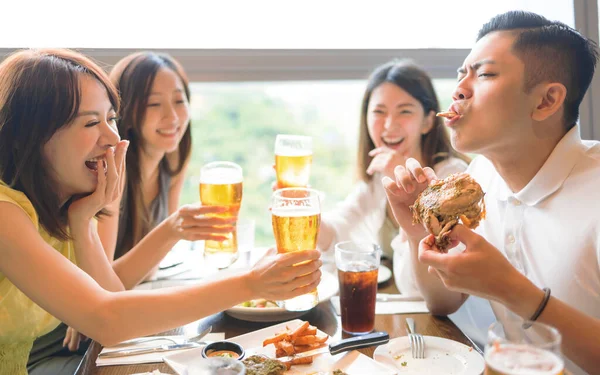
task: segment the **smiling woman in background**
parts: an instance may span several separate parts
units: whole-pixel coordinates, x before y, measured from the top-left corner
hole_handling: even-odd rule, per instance
[[[466,170],[469,159],[452,148],[447,132],[440,118],[434,116],[439,110],[439,103],[430,78],[426,72],[409,60],[390,61],[376,68],[369,79],[361,107],[357,172],[360,180],[355,189],[335,210],[324,214],[319,237],[319,249],[329,250],[338,242],[348,240],[376,243],[382,247],[383,255],[394,259],[394,272],[397,284],[402,293],[415,292],[416,288],[409,273],[410,267],[405,271],[403,256],[408,247],[389,207],[381,179],[385,176],[394,177],[394,168],[398,165],[403,165],[408,158],[413,158],[425,165],[432,166],[440,178]]]
[[[113,267],[127,288],[131,288],[148,276],[148,269],[156,270],[160,261],[178,240],[225,240],[225,235],[233,230],[234,219],[207,217],[202,215],[223,211],[226,207],[179,206],[180,196],[191,151],[191,132],[189,107],[190,93],[187,76],[178,62],[168,55],[150,52],[141,52],[127,56],[117,63],[110,73],[110,79],[120,93],[122,106],[117,124],[120,136],[130,141],[130,145],[126,160],[127,180],[121,201],[116,201],[111,208],[116,212],[120,207],[120,215],[101,222],[98,229],[108,257],[115,260]],[[125,267],[133,279],[125,279],[122,271]]]
[[[133,280],[151,270],[125,268],[117,275],[103,248],[96,229],[96,218],[107,217],[106,207],[117,201],[124,182],[124,168],[128,141],[121,141],[116,130],[116,119],[119,108],[118,93],[104,72],[88,58],[70,50],[24,50],[11,55],[0,64],[0,317],[0,374],[26,375],[27,356],[35,338],[52,330],[62,321],[105,346],[131,338],[155,333],[180,326],[248,300],[260,298],[280,300],[300,295],[316,288],[320,279],[319,251],[307,251],[277,255],[273,249],[250,270],[193,286],[144,291],[127,291],[123,280]],[[296,267],[292,265],[305,261],[309,262]]]

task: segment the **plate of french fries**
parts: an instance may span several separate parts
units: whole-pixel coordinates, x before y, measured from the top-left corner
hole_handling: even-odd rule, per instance
[[[275,349],[275,358],[279,358],[292,356],[292,360],[288,360],[283,362],[289,369],[294,365],[312,364],[315,356],[293,358],[295,354],[306,352],[310,350],[321,348],[326,346],[329,339],[328,335],[324,333],[317,334],[317,328],[311,325],[306,321],[301,321],[297,324],[286,325],[284,329],[265,339],[262,344],[263,348],[272,345]]]
[[[274,359],[291,356],[295,354],[322,347],[327,346],[331,340],[330,336],[305,321],[295,319],[246,334],[228,339],[239,344],[244,348],[246,353],[245,358],[257,355]],[[348,375],[393,375],[397,372],[390,368],[357,351],[351,351],[333,356],[328,353],[320,354],[310,357],[293,359],[283,362],[287,369],[281,375],[306,375],[325,374],[329,375],[338,370]],[[200,353],[200,348],[172,354],[165,357],[165,362],[171,366],[178,374],[193,374],[194,363],[202,360]]]
[[[246,348],[246,355],[264,355],[270,358],[282,358],[326,346],[332,341],[331,337],[306,321],[295,319],[240,336],[231,339]],[[288,368],[284,375],[330,374],[339,369],[348,375],[394,375],[395,371],[377,362],[365,355],[357,351],[352,351],[333,356],[327,353],[284,362]]]
[[[263,300],[252,300],[243,303],[226,310],[225,313],[237,319],[255,322],[277,322],[297,318],[307,313],[309,311],[288,311],[278,306],[275,301]],[[322,269],[322,274],[321,281],[317,289],[320,303],[330,300],[339,290],[339,283],[337,277],[331,273]]]

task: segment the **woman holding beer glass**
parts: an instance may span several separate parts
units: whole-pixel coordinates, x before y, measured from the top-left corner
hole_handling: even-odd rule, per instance
[[[382,247],[383,255],[394,259],[394,273],[398,287],[404,293],[417,292],[407,267],[405,272],[403,257],[408,246],[403,237],[387,203],[386,193],[381,183],[382,176],[393,176],[395,166],[404,164],[406,159],[411,157],[433,167],[440,178],[466,169],[469,159],[452,148],[448,135],[440,118],[434,117],[439,110],[439,103],[430,78],[420,67],[408,61],[401,60],[387,63],[377,68],[371,75],[362,101],[359,132],[358,171],[360,181],[352,193],[334,211],[323,213],[318,245],[321,250],[329,250],[328,258],[333,258],[333,248],[336,243],[347,240],[376,243]]]
[[[27,356],[35,338],[51,331],[62,321],[106,346],[131,338],[155,333],[180,326],[247,300],[258,298],[288,299],[305,293],[317,287],[320,277],[319,251],[309,251],[281,254],[271,252],[250,270],[198,285],[146,291],[127,291],[123,280],[134,280],[139,270],[124,267],[118,275],[105,253],[96,228],[96,218],[106,218],[107,208],[117,200],[124,184],[125,158],[128,141],[121,141],[116,129],[116,121],[119,105],[117,91],[101,68],[81,54],[67,50],[24,50],[7,57],[0,65],[0,292],[0,313],[4,318],[0,320],[0,374],[27,374]],[[291,265],[308,262],[299,268]]]
[[[126,161],[127,177],[125,187],[121,201],[116,200],[111,208],[113,212],[120,212],[119,217],[115,216],[99,223],[99,232],[109,259],[115,259],[114,268],[118,275],[125,268],[132,279],[122,279],[125,286],[131,288],[148,276],[150,270],[155,271],[160,261],[179,240],[223,240],[233,229],[234,219],[205,215],[227,211],[227,207],[215,206],[179,206],[179,200],[191,151],[191,129],[189,109],[190,93],[188,79],[179,63],[168,55],[149,52],[141,52],[127,56],[117,63],[110,73],[110,79],[120,92],[122,104],[118,126],[120,136],[131,141]]]

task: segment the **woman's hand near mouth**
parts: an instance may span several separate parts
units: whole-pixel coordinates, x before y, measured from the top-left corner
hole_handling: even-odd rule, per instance
[[[95,216],[98,212],[105,208],[117,199],[122,192],[125,182],[125,155],[129,141],[121,141],[113,148],[109,148],[106,152],[106,172],[103,174],[103,168],[99,161],[98,168],[98,180],[95,191],[91,194],[73,201],[69,207],[68,212],[68,219],[70,227],[80,222],[84,222],[89,220]]]
[[[380,173],[393,179],[394,179],[394,168],[398,165],[404,165],[408,156],[403,153],[400,153],[386,146],[382,146],[374,149],[369,152],[369,156],[373,158],[366,171],[370,176],[376,173]]]

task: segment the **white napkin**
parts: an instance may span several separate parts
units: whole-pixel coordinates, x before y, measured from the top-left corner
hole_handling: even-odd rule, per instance
[[[160,372],[158,369],[151,372],[147,372],[143,373],[131,374],[134,375],[171,375],[169,374]]]
[[[195,348],[187,348],[185,349],[136,355],[110,358],[102,358],[98,357],[96,360],[96,366],[126,365],[148,363],[158,363],[163,362],[163,357],[170,354]],[[171,345],[170,341],[162,340],[160,341],[151,341],[129,346],[117,347],[106,347],[100,352],[102,353],[110,351],[119,350],[134,349],[152,347],[163,345]],[[219,341],[224,340],[226,334],[222,333],[210,333],[202,339],[206,341]],[[164,336],[162,337],[172,338],[178,343],[183,343],[185,337],[180,335],[181,336]]]
[[[392,314],[400,314],[423,313],[428,313],[429,311],[426,306],[425,301],[389,301],[387,302],[376,302],[375,313],[379,315]],[[335,296],[331,298],[331,302],[337,315],[341,315],[340,305],[339,300],[339,296]]]

